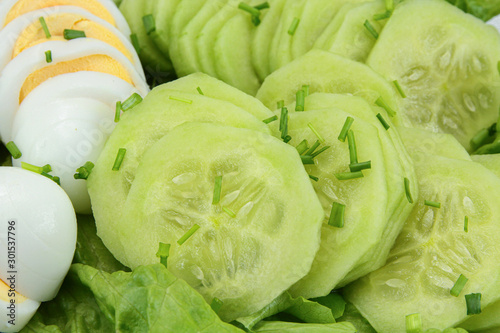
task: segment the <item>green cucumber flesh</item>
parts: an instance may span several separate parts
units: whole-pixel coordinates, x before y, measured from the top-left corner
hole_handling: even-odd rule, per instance
[[[154,0],[155,4],[156,2],[155,10],[152,14],[154,15],[156,25],[156,29],[150,34],[151,38],[161,52],[169,57],[170,55],[169,51],[170,47],[170,36],[171,22],[177,6],[181,0]]]

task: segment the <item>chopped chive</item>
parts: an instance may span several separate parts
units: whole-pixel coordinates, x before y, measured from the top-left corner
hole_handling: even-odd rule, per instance
[[[195,224],[176,242],[180,245],[182,245],[201,227],[197,224]]]
[[[212,204],[214,205],[219,203],[220,201],[221,190],[222,184],[222,176],[219,176],[215,177],[215,183],[214,188],[213,199]]]
[[[288,136],[288,109],[285,107],[284,106],[281,110],[280,125],[281,137],[284,141]]]
[[[11,141],[7,143],[6,146],[7,149],[14,159],[19,159],[22,155],[21,151],[19,149],[16,144],[12,141]]]
[[[276,115],[273,116],[263,120],[264,123],[267,124],[268,124],[277,120],[278,120],[278,116]]]
[[[45,171],[44,170],[43,167],[36,166],[25,162],[21,162],[21,167],[26,170],[34,172],[40,174]]]
[[[409,179],[405,177],[404,180],[404,184],[406,196],[409,203],[412,204],[413,202],[413,201],[410,189],[410,181]]]
[[[312,155],[317,148],[318,148],[320,144],[319,140],[316,140],[314,144],[309,148],[304,155]]]
[[[319,133],[313,126],[312,123],[308,123],[308,126],[318,139],[320,143],[324,143],[325,141],[324,139]]]
[[[387,11],[383,13],[375,14],[373,17],[373,19],[377,21],[379,20],[383,20],[389,18],[391,16],[392,12],[387,10]]]
[[[472,293],[465,295],[465,296],[467,307],[467,315],[481,314],[481,293]]]
[[[120,148],[118,151],[114,164],[112,168],[113,171],[117,171],[119,170],[124,159],[126,153],[126,149],[124,148]]]
[[[319,178],[312,175],[308,175],[310,179],[315,180],[313,181],[318,182],[319,180]]]
[[[51,34],[49,30],[45,20],[44,17],[39,17],[39,20],[41,24],[43,30],[47,39],[49,39],[51,38]]]
[[[260,14],[259,16],[253,15],[251,17],[251,21],[254,26],[256,26],[260,25],[261,21],[260,18]]]
[[[387,113],[390,117],[394,117],[396,113],[396,112],[389,107],[385,102],[382,97],[380,97],[376,100],[375,104],[385,109]]]
[[[351,126],[355,119],[349,116],[348,116],[339,135],[338,139],[342,142],[345,142],[345,140],[347,136],[348,131],[349,131]]]
[[[127,111],[142,102],[143,98],[138,94],[137,93],[133,93],[132,95],[123,102],[121,104],[121,110],[126,111]]]
[[[364,26],[372,36],[376,39],[378,39],[379,35],[375,29],[367,19],[366,21],[365,19]]]
[[[350,164],[353,164],[358,163],[357,152],[354,134],[355,133],[351,130],[349,130],[347,136],[348,143],[349,149],[350,160]]]
[[[236,216],[236,214],[230,209],[224,206],[222,208],[224,212],[226,212],[231,218],[235,218]]]
[[[85,38],[86,36],[85,32],[80,30],[66,29],[64,29],[63,34],[63,35],[66,40],[70,40],[78,38]]]
[[[296,31],[297,28],[300,22],[300,19],[296,17],[295,17],[292,22],[289,28],[288,33],[288,34],[293,36]]]
[[[283,138],[284,143],[288,143],[292,138],[290,135],[286,135],[284,139]]]
[[[60,179],[61,178],[57,176],[53,176],[51,179],[57,184],[60,186],[61,184]]]
[[[94,167],[94,165],[91,161],[87,161],[84,165],[76,170],[77,173],[74,174],[74,179],[87,179],[88,177],[91,173]]]
[[[314,160],[312,156],[310,155],[302,155],[300,156],[303,164],[305,165],[310,164],[314,164]]]
[[[424,204],[427,206],[435,207],[436,208],[440,208],[441,206],[441,204],[440,203],[426,200],[425,199]]]
[[[139,41],[137,35],[134,33],[133,32],[130,36],[130,39],[133,46],[137,54],[139,54],[141,53],[141,49]]]
[[[238,8],[243,10],[249,13],[253,16],[260,16],[260,11],[258,8],[254,7],[251,6],[243,2],[240,2],[238,6]]]
[[[353,172],[359,171],[367,169],[371,169],[371,161],[366,161],[364,162],[354,163],[349,165],[350,171]]]
[[[296,148],[299,154],[300,155],[301,155],[305,152],[306,152],[308,148],[308,144],[307,140],[304,139],[301,143],[298,144]]]
[[[468,216],[465,216],[464,221],[464,231],[467,232],[468,232],[468,224],[469,220]]]
[[[43,172],[44,172],[48,173],[52,171],[52,168],[50,164],[47,164],[42,167]]]
[[[394,80],[393,83],[395,86],[397,90],[402,98],[406,98],[406,95],[402,89],[402,88],[397,80]]]
[[[476,133],[470,141],[471,149],[475,150],[483,145],[487,142],[490,137],[490,132],[489,128],[484,128],[477,133]]]
[[[305,105],[305,94],[304,90],[301,89],[297,91],[296,96],[296,106],[295,111],[304,111]]]
[[[329,219],[328,224],[331,226],[338,228],[343,228],[344,226],[344,221],[345,205],[335,202],[333,202]]]
[[[172,100],[173,100],[186,103],[188,104],[192,104],[194,102],[191,100],[182,98],[173,96],[169,96],[169,99]]]
[[[258,5],[254,6],[255,9],[260,10],[266,9],[270,8],[270,6],[268,2],[267,1]]]
[[[52,61],[52,55],[51,50],[49,50],[45,52],[45,56],[46,60],[47,63],[51,63]]]
[[[304,85],[303,84],[302,89],[304,92],[305,97],[307,97],[309,94],[309,90],[310,86],[308,85]]]
[[[421,333],[423,332],[422,325],[422,321],[420,313],[413,313],[415,314],[407,315],[406,318],[406,333]]]
[[[284,100],[281,100],[277,102],[277,109],[282,109],[284,106]]]
[[[450,290],[450,294],[453,296],[458,297],[461,292],[465,286],[468,280],[462,273],[459,277],[453,286]]]
[[[335,174],[335,177],[339,180],[348,180],[360,178],[364,177],[362,171],[358,171],[354,172],[349,172],[339,173]]]
[[[200,87],[197,87],[197,90],[200,95],[204,95],[204,94]]]
[[[379,112],[376,116],[379,120],[385,129],[387,130],[391,127],[390,126]]]
[[[152,32],[156,30],[156,28],[154,18],[152,14],[149,14],[142,17],[143,25],[148,36],[151,32]]]
[[[53,176],[49,174],[48,173],[43,171],[42,173],[41,171],[41,175],[46,177],[57,183],[59,186],[60,184],[60,178],[56,176]]]
[[[210,306],[215,313],[218,313],[221,308],[223,304],[223,302],[216,297],[214,297],[211,302],[210,305]]]
[[[171,244],[167,244],[165,243],[159,242],[159,247],[155,257],[160,257],[160,263],[163,264],[167,269],[167,258],[168,260]]]
[[[394,9],[394,0],[385,0],[385,4],[387,11],[388,11],[392,12]]]
[[[122,104],[121,101],[117,101],[116,103],[115,112],[114,122],[118,122],[120,119],[121,112],[122,108]]]
[[[312,156],[313,158],[317,156],[325,151],[331,147],[329,146],[325,146],[323,147],[317,151],[316,151],[311,154],[311,158]]]

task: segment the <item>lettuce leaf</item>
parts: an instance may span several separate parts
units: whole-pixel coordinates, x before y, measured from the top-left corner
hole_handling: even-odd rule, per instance
[[[341,323],[323,324],[306,324],[283,322],[262,321],[262,322],[255,326],[254,332],[299,333],[355,333],[357,332],[355,328],[352,324],[345,322]]]
[[[450,3],[463,10],[464,12],[469,13],[483,20],[483,21],[487,21],[496,15],[500,14],[500,1],[496,0],[446,0]]]

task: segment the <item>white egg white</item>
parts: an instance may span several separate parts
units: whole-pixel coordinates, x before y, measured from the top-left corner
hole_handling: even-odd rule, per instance
[[[15,289],[24,296],[37,302],[48,301],[55,297],[71,264],[76,246],[76,235],[77,231],[76,216],[71,203],[66,193],[53,181],[41,175],[23,169],[12,167],[0,167],[0,202],[4,203],[0,207],[0,253],[9,254],[0,256],[0,279],[6,283],[10,283],[11,274],[15,274]],[[9,257],[15,260],[14,264],[8,261]],[[14,229],[8,230],[11,225]]]
[[[4,68],[0,76],[0,99],[2,102],[2,108],[0,108],[0,137],[5,144],[11,140],[13,120],[19,107],[19,98],[21,89],[26,79],[32,72],[41,68],[61,62],[79,58],[96,54],[106,55],[112,57],[126,68],[131,78],[134,85],[143,97],[149,90],[147,84],[139,73],[135,69],[132,63],[120,52],[106,43],[99,40],[88,38],[79,38],[67,41],[49,41],[34,46],[23,51]],[[47,64],[45,57],[45,52],[51,50],[53,60],[51,64]]]
[[[16,302],[16,297],[8,298],[8,302],[0,298],[0,315],[2,319],[0,322],[0,332],[19,332],[23,327],[27,325],[30,320],[36,312],[40,304],[40,302],[35,301],[28,299],[22,302]],[[10,299],[14,299],[14,303],[10,303]]]
[[[13,140],[23,154],[21,158],[13,161],[15,166],[21,166],[21,162],[25,162],[39,166],[50,164],[53,170],[51,174],[60,177],[62,187],[70,197],[77,212],[87,214],[91,212],[90,201],[85,180],[74,179],[75,170],[89,161],[95,162],[101,151],[105,142],[115,126],[114,118],[116,102],[126,100],[132,93],[139,92],[128,83],[110,74],[94,72],[78,72],[60,75],[48,80],[33,90],[21,104],[14,121],[12,135]]]
[[[131,33],[129,26],[125,19],[114,2],[109,0],[98,0],[109,12],[112,16],[115,21],[116,27],[119,30],[126,36],[129,36]],[[18,0],[0,0],[0,29],[5,25],[5,21],[6,17],[10,10]],[[59,9],[56,7],[60,6],[54,6],[42,9],[47,13],[43,16],[50,14],[57,13]]]
[[[16,42],[20,34],[30,25],[34,22],[38,22],[39,18],[46,16],[48,10],[42,9],[27,13],[15,19],[5,26],[0,32],[0,39],[2,42],[2,48],[0,48],[0,72],[12,58],[13,50]],[[144,80],[145,78],[141,63],[133,46],[130,41],[129,35],[125,35],[109,23],[102,19],[79,7],[73,6],[59,6],[55,7],[51,7],[52,13],[62,14],[66,13],[79,15],[87,19],[95,22],[101,25],[117,36],[128,51],[132,55],[134,67]]]

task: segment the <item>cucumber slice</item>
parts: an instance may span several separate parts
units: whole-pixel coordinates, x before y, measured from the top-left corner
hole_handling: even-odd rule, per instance
[[[488,333],[495,333],[500,331],[500,301],[497,301],[483,309],[480,314],[472,316],[461,324],[459,326],[471,332]]]
[[[123,115],[106,144],[87,183],[98,232],[106,246],[115,256],[119,260],[124,262],[123,245],[112,235],[120,225],[120,219],[127,195],[134,178],[136,168],[143,154],[150,146],[173,128],[185,122],[196,121],[215,122],[230,126],[253,129],[264,133],[269,133],[269,128],[261,121],[257,119],[246,111],[230,103],[197,94],[189,94],[169,89],[165,84],[152,90],[141,103]],[[125,162],[119,171],[111,171],[119,148],[127,149]],[[191,101],[188,103],[172,99],[171,97]]]
[[[500,154],[489,154],[487,155],[471,155],[472,160],[484,166],[499,177],[500,177]]]
[[[385,266],[348,286],[344,291],[344,296],[357,307],[378,332],[406,332],[404,316],[414,313],[421,313],[424,329],[433,328],[443,329],[457,325],[467,317],[465,294],[474,293],[482,293],[481,306],[486,307],[500,297],[499,278],[500,268],[497,264],[500,251],[500,226],[497,222],[500,218],[500,207],[498,203],[500,196],[500,179],[481,165],[471,161],[452,159],[428,154],[422,161],[414,161],[419,182],[420,194],[418,201],[391,251]],[[458,298],[450,295],[450,290],[461,273],[469,279]],[[424,200],[430,200],[442,204],[440,209],[424,205]],[[464,221],[466,215],[469,219],[468,232],[464,232]]]
[[[151,38],[161,52],[166,56],[170,57],[169,48],[170,50],[170,36],[171,22],[175,12],[178,5],[181,0],[154,0],[155,5],[155,9],[152,13],[155,19],[156,29],[150,35]]]
[[[452,6],[444,1],[434,0],[408,0],[397,6],[367,60],[367,64],[391,81],[397,80],[407,96],[401,101],[401,125],[422,128],[432,131],[453,134],[461,144],[469,150],[471,138],[481,129],[487,127],[497,120],[500,103],[500,76],[497,69],[497,63],[500,58],[500,36],[494,28]],[[415,15],[415,13],[426,13],[426,15]]]
[[[176,276],[182,278],[202,294],[209,303],[215,296],[224,302],[218,314],[223,320],[230,321],[261,309],[307,273],[318,247],[323,211],[295,148],[269,135],[250,130],[203,123],[189,123],[177,127],[165,135],[145,152],[135,174],[135,178],[125,202],[120,228],[113,232],[126,246],[124,250],[127,265],[133,268],[158,261],[156,254],[159,242],[171,244],[168,267]],[[223,175],[220,204],[212,204],[215,177]],[[200,228],[183,244],[178,246],[177,242],[196,223]],[[229,209],[235,214],[231,216],[224,209]]]

